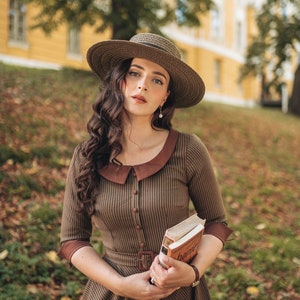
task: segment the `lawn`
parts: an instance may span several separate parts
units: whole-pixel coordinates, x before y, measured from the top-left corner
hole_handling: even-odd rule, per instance
[[[0,283],[0,299],[78,299],[86,279],[63,261],[57,258],[56,252],[59,246],[59,228],[66,173],[74,146],[86,136],[85,127],[91,111],[91,105],[97,94],[97,80],[92,73],[67,69],[59,71],[27,69],[0,64]],[[204,101],[194,108],[177,111],[173,123],[174,127],[182,131],[195,133],[203,140],[210,152],[221,188],[230,226],[234,229],[234,233],[215,263],[206,273],[213,300],[222,299],[238,300],[251,299],[267,300],[300,299],[300,118],[283,114],[279,109],[247,108],[233,107]],[[93,241],[96,248],[101,252],[101,239],[94,237]]]

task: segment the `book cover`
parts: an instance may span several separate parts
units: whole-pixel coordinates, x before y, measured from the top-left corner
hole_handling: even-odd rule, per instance
[[[176,225],[166,230],[163,240],[160,253],[162,253],[175,259],[189,263],[193,259],[197,253],[198,248],[200,244],[204,229],[205,220],[200,219],[196,213],[190,217]]]

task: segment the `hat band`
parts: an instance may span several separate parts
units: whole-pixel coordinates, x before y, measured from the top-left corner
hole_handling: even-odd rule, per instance
[[[141,42],[139,43],[141,44],[155,48],[162,50],[165,52],[170,54],[176,57],[177,57],[176,55],[170,52],[165,49],[154,44]]]

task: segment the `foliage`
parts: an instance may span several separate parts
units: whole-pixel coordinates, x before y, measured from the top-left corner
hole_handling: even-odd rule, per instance
[[[0,292],[2,299],[79,299],[86,278],[58,257],[60,221],[64,186],[69,160],[75,145],[85,137],[85,125],[91,112],[90,108],[97,91],[97,79],[90,73],[71,70],[54,71],[18,68],[0,64],[0,142],[1,148],[0,183]],[[266,300],[299,299],[300,273],[299,245],[300,241],[300,199],[299,119],[276,110],[240,108],[205,102],[195,107],[176,111],[173,125],[181,131],[197,133],[207,146],[212,158],[222,191],[230,225],[234,230],[234,234],[215,263],[206,273],[213,300],[233,299],[253,299]],[[95,234],[92,242],[99,253],[103,252],[101,237]]]
[[[283,73],[284,63],[292,59],[292,50],[298,50],[297,45],[300,39],[300,1],[272,0],[265,1],[256,17],[256,21],[258,30],[258,34],[252,37],[252,42],[248,48],[246,64],[242,74],[244,76],[251,72],[262,75],[266,71],[265,68],[270,67],[274,75],[274,83],[279,81]]]
[[[36,5],[40,8],[40,12],[35,17],[35,23],[33,28],[40,28],[48,34],[55,30],[63,23],[67,23],[74,27],[80,28],[84,25],[94,26],[96,32],[102,32],[107,29],[112,29],[112,39],[128,39],[140,30],[160,33],[160,28],[168,23],[176,22],[180,25],[193,26],[200,26],[200,21],[197,14],[207,12],[213,5],[213,0],[185,0],[167,1],[153,0],[149,1],[133,0],[119,1],[121,0],[100,0],[96,1],[92,0],[81,0],[75,1],[67,0],[53,1],[31,0],[22,0],[26,3],[32,3]]]
[[[295,53],[299,52],[298,44],[300,40],[300,0],[265,0],[260,10],[256,17],[256,22],[258,30],[257,35],[252,37],[252,42],[249,44],[246,55],[246,62],[241,71],[241,77],[242,79],[249,74],[260,75],[262,79],[262,100],[271,96],[272,92],[281,96],[281,89],[284,82],[283,77],[285,65],[286,62],[291,62]]]

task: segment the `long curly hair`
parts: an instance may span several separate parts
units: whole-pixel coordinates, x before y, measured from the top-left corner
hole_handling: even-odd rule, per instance
[[[77,195],[80,201],[80,210],[84,211],[89,215],[94,214],[94,207],[97,195],[100,192],[98,188],[100,177],[98,170],[109,164],[109,160],[114,160],[122,150],[121,139],[123,131],[122,121],[122,117],[124,98],[121,88],[122,83],[127,79],[125,78],[131,64],[132,59],[123,60],[110,71],[105,78],[98,97],[93,105],[93,113],[87,124],[87,130],[89,134],[89,139],[83,142],[81,146],[81,154],[83,158],[80,168],[79,174],[75,181],[77,188]],[[175,101],[172,91],[172,80],[170,79],[169,89],[170,94],[163,107],[163,118],[159,118],[159,109],[154,112],[151,125],[155,130],[164,129],[170,130],[172,127],[171,121],[175,109],[174,105]]]

